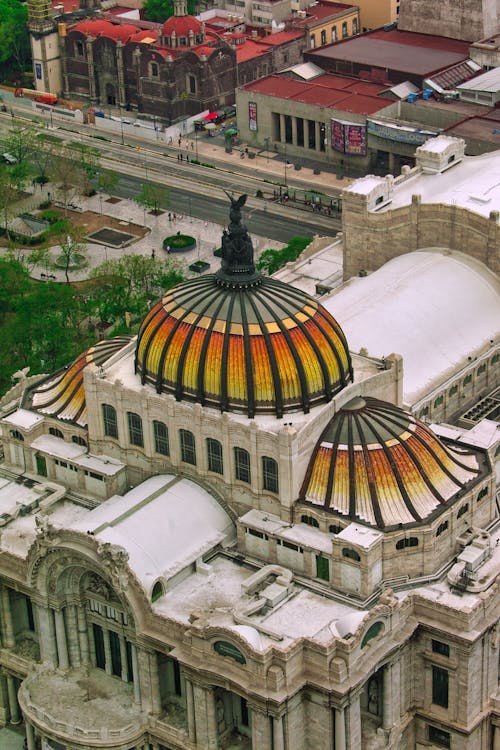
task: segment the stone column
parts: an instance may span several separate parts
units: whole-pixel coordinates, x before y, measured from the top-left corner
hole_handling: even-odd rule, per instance
[[[390,729],[393,723],[392,716],[392,665],[389,663],[384,666],[383,671],[382,702],[382,725],[383,729],[388,730]]]
[[[209,688],[204,690],[206,695],[207,718],[208,746],[209,750],[217,750],[219,747],[217,712],[215,697],[215,692],[213,688]]]
[[[273,717],[272,723],[273,729],[273,750],[284,750],[284,736],[283,719],[280,715],[280,717]]]
[[[315,150],[318,152],[322,151],[321,150],[321,136],[320,123],[316,121],[315,124]]]
[[[94,668],[97,662],[95,645],[94,634],[92,623],[89,622],[87,625],[87,639],[89,646],[89,657],[90,663]]]
[[[196,743],[196,726],[195,707],[193,689],[193,683],[187,678],[185,679],[186,701],[188,732],[189,739],[194,743]]]
[[[81,663],[79,638],[78,636],[77,615],[76,606],[72,604],[66,607],[65,611],[68,634],[67,638],[68,642],[69,661],[72,666],[78,667]]]
[[[493,728],[493,750],[500,750],[500,726],[497,726],[493,725],[492,730]]]
[[[360,697],[359,692],[355,694],[351,694],[351,701],[347,710],[346,735],[348,739],[348,750],[358,750],[361,746],[361,720]]]
[[[60,669],[67,670],[69,666],[67,643],[65,626],[64,613],[63,609],[54,611],[55,630],[57,647],[58,665]]]
[[[0,668],[0,727],[6,724],[8,720],[9,712],[8,690],[7,689],[6,674]]]
[[[286,132],[285,117],[284,113],[279,115],[280,119],[280,139],[281,143],[285,143],[286,141]]]
[[[10,599],[8,587],[5,585],[1,585],[1,610],[3,611],[4,635],[4,644],[6,648],[13,648],[15,645],[15,641],[12,614],[10,603]]]
[[[93,44],[94,40],[90,37],[87,37],[86,41],[87,61],[88,69],[89,91],[90,98],[92,103],[97,103],[96,71],[95,70],[94,57]]]
[[[252,750],[262,750],[262,748],[272,748],[272,729],[271,718],[264,713],[253,706],[251,708],[251,720],[252,742]]]
[[[137,705],[141,703],[141,696],[139,676],[139,667],[138,662],[137,651],[136,646],[132,644],[132,670],[133,674],[134,696],[134,701]]]
[[[39,640],[42,662],[47,664],[53,667],[57,667],[57,651],[54,624],[53,609],[40,605],[36,605],[36,609],[39,629]]]
[[[111,675],[112,673],[112,665],[111,650],[109,630],[107,628],[103,628],[103,637],[105,660],[105,670],[106,674]]]
[[[120,659],[121,663],[121,680],[128,683],[127,655],[126,646],[126,642],[125,637],[121,634],[119,634]]]
[[[291,119],[292,129],[292,144],[297,147],[297,118],[293,115]]]
[[[26,732],[27,750],[36,750],[35,743],[35,738],[33,726],[27,720],[25,726]]]
[[[161,698],[159,681],[158,662],[157,653],[153,650],[149,655],[151,690],[151,710],[154,715],[159,715],[161,712]]]
[[[343,708],[334,708],[334,730],[335,742],[334,746],[335,750],[346,750],[346,737],[345,716],[345,712]]]
[[[17,697],[17,692],[16,687],[15,680],[13,676],[8,674],[6,678],[7,680],[8,698],[9,702],[10,722],[11,724],[16,725],[21,723],[21,719]]]
[[[90,662],[90,654],[89,645],[88,628],[86,618],[86,613],[84,605],[80,605],[76,607],[77,620],[78,638],[81,658],[81,662],[87,666]]]
[[[214,690],[193,683],[193,691],[194,703],[196,707],[195,716],[195,726],[197,747],[212,750],[218,749],[218,737],[216,713]]]

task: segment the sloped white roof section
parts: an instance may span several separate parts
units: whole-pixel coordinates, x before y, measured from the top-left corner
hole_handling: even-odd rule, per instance
[[[230,544],[235,537],[235,527],[228,514],[207,491],[189,479],[171,475],[159,475],[146,480],[123,496],[114,496],[86,515],[72,527],[80,531],[92,533],[97,540],[121,546],[129,554],[129,565],[149,596],[155,582],[162,579],[165,584],[174,575],[192,564],[208,551],[218,544]]]
[[[483,264],[460,253],[437,249],[432,249],[403,255],[390,261],[374,273],[364,278],[354,277],[321,302],[335,317],[345,333],[350,350],[358,353],[364,346],[370,356],[382,357],[394,352],[402,355],[404,368],[403,392],[405,404],[412,405],[445,379],[468,363],[468,358],[488,349],[492,340],[497,340],[500,330],[500,282]]]
[[[304,80],[311,80],[319,76],[324,74],[324,70],[315,64],[310,62],[300,63],[285,69],[281,72],[291,72],[298,76]]]
[[[500,68],[497,67],[456,86],[457,89],[480,91],[496,92],[500,90]]]

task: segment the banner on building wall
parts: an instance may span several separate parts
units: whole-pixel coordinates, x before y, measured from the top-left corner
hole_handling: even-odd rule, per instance
[[[41,63],[35,63],[35,68],[36,78],[37,80],[41,80],[42,78],[42,68]]]
[[[257,107],[256,102],[249,102],[249,127],[250,131],[257,131]]]
[[[367,152],[366,131],[366,126],[363,124],[346,122],[341,120],[331,119],[331,143],[334,150],[351,155],[360,155],[365,156]]]

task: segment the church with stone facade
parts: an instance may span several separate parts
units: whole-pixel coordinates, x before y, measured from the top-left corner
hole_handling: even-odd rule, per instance
[[[189,280],[167,292],[146,314],[137,336],[101,341],[59,372],[22,380],[0,400],[0,426],[4,456],[0,471],[0,723],[25,721],[28,750],[307,750],[491,750],[500,748],[499,650],[500,534],[494,465],[500,446],[496,422],[484,420],[471,430],[428,424],[405,407],[403,360],[397,353],[381,357],[352,351],[331,303],[256,271],[251,240],[243,222],[245,196],[231,200],[229,224],[223,234],[221,267],[216,273]]]

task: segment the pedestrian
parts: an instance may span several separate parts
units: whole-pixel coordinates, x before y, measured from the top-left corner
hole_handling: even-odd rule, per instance
[[[172,220],[172,215],[170,211],[168,214],[168,221],[171,222]]]
[[[177,217],[175,212],[173,215],[173,221],[176,221]]]
[[[190,154],[186,155],[186,160],[188,164],[190,162],[189,155]]]
[[[183,154],[181,153],[180,152],[179,156],[181,163],[183,160]]]
[[[167,244],[166,249],[167,254],[170,254],[171,250],[171,248],[169,244],[168,246]]]
[[[155,249],[153,248],[151,252],[151,257],[154,261],[155,259]]]
[[[172,145],[173,141],[172,136],[170,136],[168,142],[169,145]]]
[[[192,140],[191,142],[191,150],[194,150],[195,146],[194,142]]]
[[[182,139],[180,135],[178,141],[178,147],[180,148],[182,143]]]

